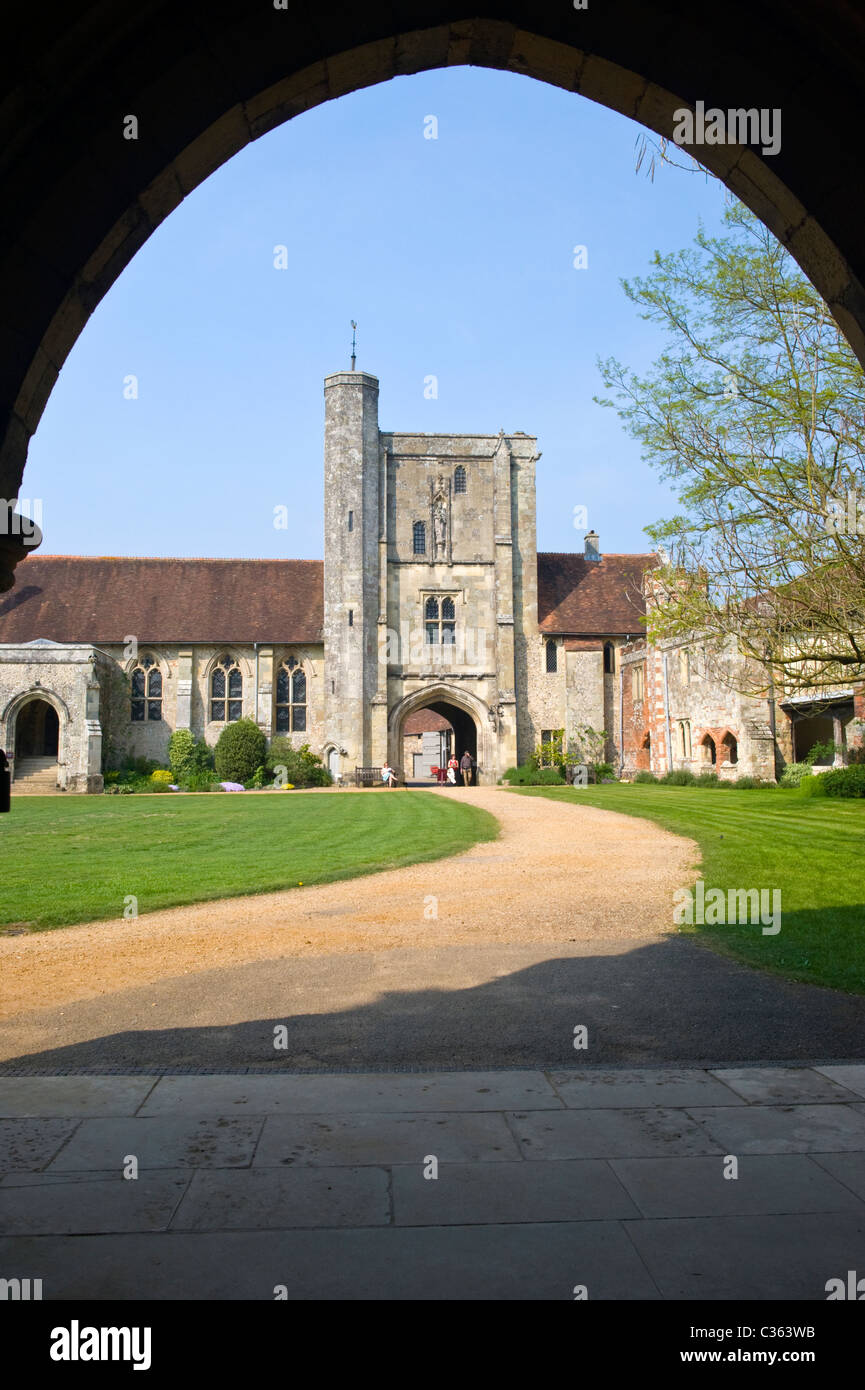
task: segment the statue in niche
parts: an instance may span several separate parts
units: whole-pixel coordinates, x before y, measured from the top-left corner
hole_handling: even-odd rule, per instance
[[[447,487],[443,475],[439,475],[434,495],[433,508],[433,525],[434,553],[436,559],[445,558],[447,551],[447,527],[448,523],[447,506]]]

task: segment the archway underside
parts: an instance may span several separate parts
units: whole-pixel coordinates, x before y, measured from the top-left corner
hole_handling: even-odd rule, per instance
[[[861,94],[865,85],[865,20],[844,0],[822,0],[818,23],[809,0],[729,0],[722,18],[685,0],[667,0],[662,12],[640,0],[575,8],[542,0],[487,0],[480,18],[474,5],[396,0],[351,8],[324,0],[312,10],[212,0],[204,23],[197,5],[144,0],[128,12],[89,3],[45,23],[40,11],[20,4],[6,15],[4,45],[10,79],[0,118],[0,198],[7,212],[0,248],[0,300],[5,310],[0,346],[0,498],[18,497],[28,445],[63,362],[92,311],[140,246],[190,191],[247,143],[322,102],[398,76],[446,66],[474,65],[513,71],[589,97],[669,137],[680,106],[775,108],[783,113],[783,147],[773,159],[737,146],[704,146],[695,152],[778,235],[817,287],[865,363],[865,187],[858,175]],[[0,540],[0,589],[11,587],[13,568],[25,552],[13,536]],[[126,112],[137,120],[137,139],[124,139]]]

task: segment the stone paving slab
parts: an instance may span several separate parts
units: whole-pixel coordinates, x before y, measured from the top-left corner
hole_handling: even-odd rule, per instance
[[[520,1161],[521,1153],[502,1113],[457,1112],[449,1114],[427,1113],[294,1116],[281,1115],[267,1117],[254,1159],[254,1167],[299,1164],[387,1164],[420,1163],[430,1153],[441,1162],[475,1161],[481,1163]]]
[[[865,1153],[861,1152],[831,1153],[822,1153],[815,1155],[813,1161],[858,1196],[865,1202]],[[863,1261],[863,1276],[865,1276],[865,1261]]]
[[[17,1170],[38,1170],[43,1168],[51,1161],[78,1126],[80,1120],[72,1118],[22,1118],[0,1120],[0,1171]]]
[[[110,1118],[86,1119],[50,1165],[51,1171],[121,1168],[127,1155],[134,1155],[138,1160],[140,1170],[180,1167],[233,1167],[250,1165],[263,1124],[262,1118],[168,1116],[152,1118]]]
[[[653,1069],[644,1071],[634,1070],[609,1071],[597,1070],[550,1071],[550,1079],[567,1107],[592,1109],[607,1108],[643,1108],[652,1106],[729,1105],[744,1104],[743,1100],[714,1075],[699,1069]]]
[[[337,1167],[196,1172],[172,1222],[172,1229],[192,1231],[230,1231],[234,1230],[356,1227],[386,1225],[391,1221],[387,1170],[369,1166],[360,1168]]]
[[[607,1219],[639,1216],[639,1211],[608,1164],[595,1159],[534,1164],[440,1164],[437,1179],[426,1178],[420,1165],[393,1168],[394,1221],[398,1225],[423,1225],[494,1224],[509,1222],[562,1222]]]
[[[862,1270],[865,1250],[865,1216],[820,1213],[663,1220],[627,1222],[627,1230],[665,1299],[701,1300],[736,1299],[749,1300],[826,1300],[826,1282],[835,1277],[846,1279],[848,1269]]]
[[[590,1221],[573,1223],[244,1233],[92,1236],[85,1239],[72,1237],[0,1239],[0,1267],[44,1279],[43,1299],[273,1300],[275,1286],[284,1285],[291,1300],[573,1300],[575,1285],[587,1284],[590,1299],[654,1300],[660,1293],[620,1222]]]
[[[547,1114],[533,1113],[514,1113],[509,1118],[524,1158],[531,1160],[630,1157],[722,1153],[721,1145],[712,1138],[683,1110],[658,1108],[651,1110],[618,1109],[574,1110]]]
[[[220,1115],[289,1113],[316,1114],[327,1112],[475,1111],[512,1109],[562,1109],[562,1103],[541,1071],[488,1072],[289,1075],[271,1076],[164,1076],[138,1113],[145,1116],[174,1113]]]
[[[779,1155],[748,1155],[739,1161],[737,1178],[724,1178],[725,1163],[724,1156],[612,1159],[609,1164],[644,1216],[650,1218],[850,1211],[865,1216],[865,1206],[839,1175],[839,1182],[804,1153]]]
[[[45,1299],[273,1299],[276,1284],[292,1299],[568,1299],[584,1283],[590,1298],[824,1299],[826,1282],[853,1269],[865,1274],[865,1099],[856,1065],[826,1067],[683,1068],[376,1074],[104,1078],[118,1085],[88,1086],[97,1077],[55,1077],[28,1096],[29,1077],[5,1103],[51,1113],[0,1118],[0,1275],[42,1279]],[[123,1180],[121,1168],[130,1153],[139,1160],[139,1179]],[[723,1178],[726,1155],[738,1158],[738,1178]],[[438,1161],[437,1177],[425,1177],[431,1156]],[[98,1113],[103,1105],[136,1113]],[[653,1095],[676,1104],[648,1104]]]
[[[865,1150],[865,1114],[857,1114],[858,1106],[831,1104],[793,1106],[772,1106],[752,1105],[742,1108],[707,1108],[689,1111],[708,1137],[724,1147],[724,1152],[736,1155],[764,1153],[840,1152]]]
[[[158,1080],[155,1076],[62,1076],[0,1077],[0,1117],[55,1116],[69,1116],[84,1117],[90,1115],[122,1116],[134,1114]]]
[[[765,1067],[761,1068],[728,1068],[715,1070],[712,1074],[748,1103],[779,1104],[831,1103],[853,1102],[858,1098],[856,1092],[814,1069]]]
[[[65,1181],[50,1180],[54,1175],[29,1175],[37,1180],[23,1184],[6,1181],[0,1186],[0,1229],[6,1234],[50,1235],[158,1231],[167,1230],[173,1213],[191,1180],[191,1173],[174,1170],[144,1175],[135,1180],[125,1180],[118,1171],[109,1176],[70,1174]]]
[[[816,1067],[814,1070],[855,1092],[861,1097],[865,1097],[865,1064],[842,1064],[820,1067]]]

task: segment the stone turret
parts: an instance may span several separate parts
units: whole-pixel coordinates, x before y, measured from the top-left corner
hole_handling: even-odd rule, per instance
[[[377,377],[354,370],[332,374],[325,379],[325,488],[324,634],[326,658],[325,739],[344,752],[344,771],[350,773],[354,766],[367,766],[373,762],[374,704],[378,691],[378,624],[380,604],[380,544],[383,522]]]

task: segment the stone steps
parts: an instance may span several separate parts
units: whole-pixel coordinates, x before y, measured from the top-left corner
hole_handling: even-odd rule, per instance
[[[17,759],[15,773],[13,784],[14,795],[40,794],[39,795],[58,793],[57,779],[59,770],[56,757],[42,756]]]

